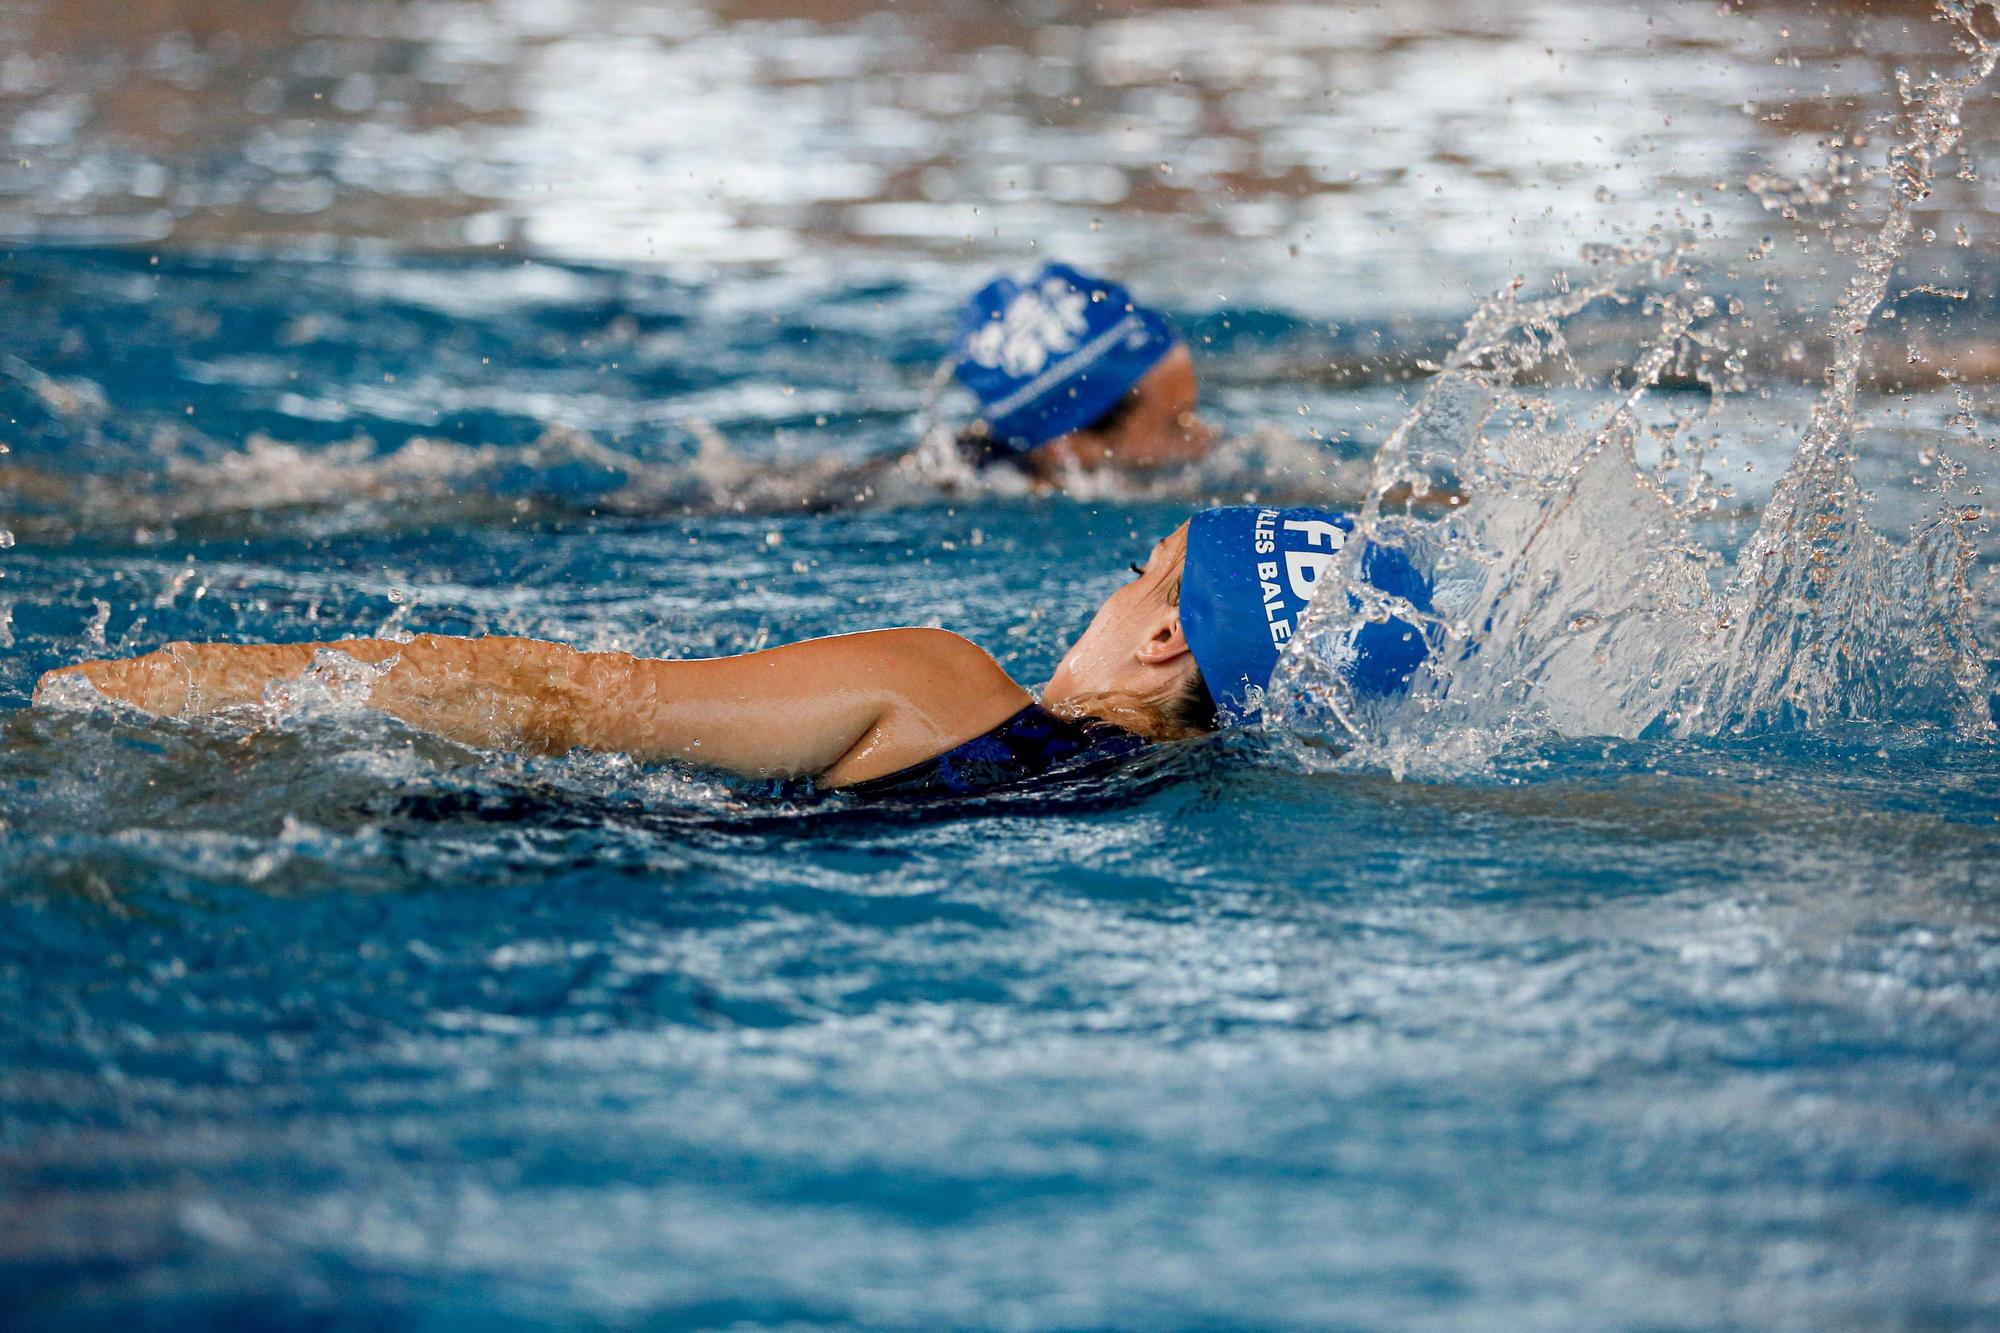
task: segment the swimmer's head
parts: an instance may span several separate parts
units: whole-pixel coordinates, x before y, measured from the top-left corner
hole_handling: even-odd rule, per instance
[[[1063,659],[1045,690],[1044,705],[1092,713],[1159,740],[1261,720],[1263,695],[1284,647],[1296,631],[1321,575],[1346,543],[1353,524],[1349,516],[1318,509],[1236,506],[1203,511],[1154,547],[1136,579],[1113,592]],[[1346,671],[1358,692],[1385,696],[1405,689],[1428,648],[1420,629],[1393,617],[1383,622],[1360,620],[1352,631]],[[1362,554],[1362,578],[1425,613],[1430,609],[1430,584],[1401,551],[1371,544]]]
[[[1196,414],[1197,397],[1193,361],[1162,315],[1137,304],[1123,286],[1050,263],[1024,283],[1003,276],[979,290],[961,310],[952,356],[953,375],[980,401],[978,431],[984,447],[1032,459],[1037,468],[1120,466],[1150,467],[1200,457],[1209,439]]]
[[[1133,566],[1136,577],[1117,588],[1099,608],[1083,633],[1068,650],[1043,691],[1043,705],[1053,711],[1091,714],[1156,740],[1179,739],[1217,729],[1220,720],[1182,628],[1180,607],[1189,524],[1184,524],[1152,547],[1143,564]]]

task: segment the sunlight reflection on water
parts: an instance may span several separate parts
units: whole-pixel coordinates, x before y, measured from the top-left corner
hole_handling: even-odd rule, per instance
[[[1024,13],[734,2],[667,7],[612,0],[565,3],[212,3],[187,14],[99,2],[8,1],[0,6],[0,118],[10,151],[0,167],[0,236],[204,244],[365,238],[432,249],[504,246],[574,260],[713,264],[800,260],[833,249],[880,246],[988,261],[1041,249],[1127,269],[1192,296],[1220,282],[1233,300],[1337,290],[1343,309],[1459,307],[1515,270],[1565,264],[1581,239],[1710,211],[1735,230],[1765,226],[1761,206],[1738,187],[1754,170],[1792,177],[1819,164],[1825,133],[1882,105],[1894,65],[1935,52],[1939,38],[1920,7],[1773,6],[1749,14],[1687,4],[1655,12],[1562,0],[1526,10],[1454,0],[1366,8],[1317,5],[1157,6],[1115,15],[1057,2]],[[1992,237],[1992,185],[1948,180],[1931,207]]]

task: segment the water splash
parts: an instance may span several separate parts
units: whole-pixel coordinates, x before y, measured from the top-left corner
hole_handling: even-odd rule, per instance
[[[1742,382],[1746,354],[1735,312],[1702,291],[1695,232],[1657,228],[1639,246],[1594,248],[1590,280],[1532,301],[1513,287],[1486,303],[1380,454],[1360,527],[1377,540],[1416,550],[1437,572],[1439,609],[1428,617],[1360,583],[1358,541],[1328,581],[1356,597],[1320,596],[1273,679],[1271,719],[1308,749],[1331,746],[1399,772],[1478,765],[1515,740],[1542,735],[1698,735],[1826,726],[1850,720],[1945,727],[1965,738],[1995,733],[1988,663],[1976,629],[1969,527],[1982,516],[1961,494],[1954,464],[1937,450],[1935,512],[1900,542],[1868,526],[1852,443],[1868,330],[1941,163],[1964,150],[1959,117],[1967,95],[2000,65],[2000,43],[1981,34],[1978,15],[1991,1],[1939,0],[1938,13],[1968,63],[1958,76],[1896,77],[1903,108],[1884,171],[1851,173],[1838,163],[1824,189],[1859,189],[1876,173],[1888,179],[1886,216],[1852,248],[1856,272],[1831,314],[1832,354],[1823,389],[1754,534],[1732,561],[1703,527],[1727,492],[1709,467],[1703,429]],[[1357,698],[1338,667],[1356,617],[1424,620],[1435,651],[1408,698],[1387,704]],[[1638,303],[1656,329],[1609,402],[1570,357],[1564,329],[1589,307]],[[1420,492],[1440,470],[1462,478],[1472,500],[1444,519],[1426,519],[1384,501],[1403,486]],[[1641,409],[1669,372],[1707,387],[1709,407],[1656,426]],[[1659,462],[1642,464],[1640,442],[1651,435]]]

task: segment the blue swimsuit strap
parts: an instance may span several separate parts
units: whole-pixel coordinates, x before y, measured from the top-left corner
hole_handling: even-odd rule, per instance
[[[1126,757],[1146,747],[1144,739],[1107,723],[1060,718],[1032,703],[990,731],[933,758],[890,774],[850,785],[844,791],[865,798],[892,796],[965,796],[1035,781],[1059,769],[1066,777]]]

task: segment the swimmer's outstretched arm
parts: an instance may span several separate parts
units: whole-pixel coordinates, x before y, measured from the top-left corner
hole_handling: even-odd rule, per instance
[[[809,641],[736,657],[672,661],[577,650],[528,638],[420,636],[408,642],[368,639],[288,645],[177,644],[133,659],[89,662],[47,673],[37,685],[36,700],[60,677],[79,674],[106,694],[162,716],[191,717],[263,700],[269,684],[298,677],[326,647],[385,669],[370,687],[369,704],[418,727],[476,746],[558,754],[576,748],[622,752],[644,761],[682,759],[751,776],[815,775],[836,786],[879,776],[923,761],[990,730],[1031,700],[983,650],[954,634],[934,629],[893,629]]]

